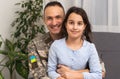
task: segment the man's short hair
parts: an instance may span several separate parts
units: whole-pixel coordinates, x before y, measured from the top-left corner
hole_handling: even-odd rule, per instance
[[[58,6],[62,8],[65,13],[64,8],[60,2],[56,1],[52,1],[48,3],[47,3],[45,7],[44,8],[44,12],[46,8],[50,6]]]

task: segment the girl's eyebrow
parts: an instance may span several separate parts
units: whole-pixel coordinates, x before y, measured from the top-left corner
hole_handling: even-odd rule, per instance
[[[72,20],[67,20],[70,21],[74,21]],[[84,21],[80,21],[78,22],[82,22]]]

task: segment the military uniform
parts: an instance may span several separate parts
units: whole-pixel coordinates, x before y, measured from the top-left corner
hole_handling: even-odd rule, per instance
[[[28,46],[28,50],[29,54],[28,53],[29,61],[29,74],[28,79],[49,79],[47,76],[47,64],[48,52],[49,48],[53,41],[53,39],[51,38],[49,33],[45,33],[47,34],[39,34],[30,42]]]

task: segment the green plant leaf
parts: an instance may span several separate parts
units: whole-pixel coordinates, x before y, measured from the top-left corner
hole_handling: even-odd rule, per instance
[[[15,49],[13,42],[9,41],[11,40],[6,39],[5,44],[5,45],[9,51],[14,51]]]
[[[16,59],[14,60],[18,61],[27,60],[28,57],[27,54],[25,54],[21,52],[17,52],[13,54],[16,56]]]
[[[1,72],[0,73],[0,79],[4,79],[4,78]]]
[[[45,33],[44,27],[43,25],[39,23],[42,18],[43,2],[43,0],[26,0],[28,1],[23,1],[19,3],[16,3],[17,6],[18,4],[21,8],[21,10],[16,11],[17,16],[15,20],[11,25],[11,26],[15,27],[15,32],[12,34],[13,36],[14,41],[11,41],[7,39],[5,42],[6,49],[3,51],[2,49],[0,52],[5,55],[10,59],[7,61],[5,66],[7,66],[10,71],[11,74],[14,68],[15,66],[15,68],[18,73],[19,74],[26,79],[28,78],[28,57],[26,49],[27,49],[27,46],[31,40],[35,37],[36,34],[40,32],[41,33]]]
[[[8,55],[8,51],[4,50],[0,50],[0,54],[7,55]]]
[[[0,41],[0,48],[2,44],[2,41]]]
[[[16,70],[20,76],[21,75],[23,78],[27,79],[28,78],[28,73],[29,73],[28,66],[25,65],[25,64],[23,65],[22,61],[18,61],[16,62]],[[27,61],[26,61],[27,62]],[[28,64],[28,63],[27,64]]]

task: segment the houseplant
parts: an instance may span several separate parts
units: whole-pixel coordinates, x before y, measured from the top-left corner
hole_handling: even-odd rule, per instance
[[[0,67],[1,65],[2,67],[0,71],[1,72],[3,72],[1,71],[5,68],[9,68],[8,69],[10,73],[10,79],[13,79],[13,76],[12,78],[14,70],[16,69],[17,65],[19,62],[17,61],[22,61],[20,62],[25,61],[27,61],[27,55],[23,53],[22,53],[19,51],[18,51],[15,43],[7,39],[5,41],[1,36],[0,39],[1,37],[3,44],[4,42],[5,48],[5,50],[0,50],[0,54],[6,55],[2,58],[4,59],[1,59],[0,63]],[[19,67],[19,71],[21,68],[22,67],[22,71],[20,72],[24,73],[21,75],[24,77],[26,77],[27,71],[24,71],[28,68],[24,66],[26,65],[24,64],[23,62],[21,66],[20,64],[21,67]],[[2,77],[4,76],[1,76]],[[1,79],[2,79],[2,78],[0,78]],[[0,74],[1,75],[1,73]]]
[[[27,79],[28,73],[28,59],[27,55],[28,53],[26,49],[28,44],[29,44],[29,43],[35,36],[38,32],[45,33],[43,24],[40,23],[40,22],[42,19],[43,2],[43,0],[26,0],[28,1],[23,1],[19,3],[15,4],[20,6],[21,10],[17,11],[16,12],[17,15],[15,20],[14,21],[11,25],[11,26],[16,29],[15,30],[12,34],[12,40],[6,39],[7,40],[2,39],[2,38],[1,36],[2,42],[0,42],[0,44],[3,43],[5,44],[5,48],[4,50],[0,50],[0,53],[5,55],[8,59],[8,60],[4,65],[0,64],[1,65],[8,68],[10,72],[11,78],[12,79],[12,75],[14,70],[16,70],[18,74],[20,74],[23,78]],[[3,59],[1,62],[4,61]],[[0,77],[2,77],[1,75]]]

